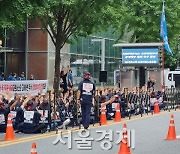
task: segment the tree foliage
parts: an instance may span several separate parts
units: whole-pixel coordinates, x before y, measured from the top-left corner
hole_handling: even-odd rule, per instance
[[[161,42],[162,40],[160,37],[160,24],[162,9],[162,0],[137,0],[139,1],[134,0],[132,1],[128,0],[124,0],[123,3],[124,8],[122,20],[116,25],[120,25],[116,29],[120,31],[119,33],[123,35],[122,31],[125,31],[124,27],[128,26],[129,31],[133,29],[133,33],[131,40],[131,43],[134,39],[137,42]],[[165,9],[167,26],[168,34],[169,44],[174,54],[174,57],[171,57],[170,55],[165,52],[165,62],[166,66],[174,67],[176,64],[178,60],[180,60],[179,52],[177,49],[177,44],[180,43],[178,39],[178,37],[180,34],[180,27],[179,29],[180,21],[180,14],[177,12],[180,12],[180,0],[175,1],[171,0],[169,0],[165,2]]]
[[[56,91],[59,87],[60,63],[61,61],[60,56],[60,52],[62,48],[69,40],[72,34],[74,38],[83,37],[99,32],[103,30],[106,31],[109,27],[113,27],[118,34],[121,34],[120,39],[124,39],[131,42],[160,42],[161,40],[159,35],[160,31],[160,22],[162,7],[162,0],[99,0],[12,0],[0,0],[1,10],[0,9],[1,16],[0,25],[0,29],[6,28],[18,31],[24,28],[27,18],[36,18],[40,19],[51,38],[55,46],[55,64],[54,87]],[[177,39],[180,34],[180,30],[179,26],[180,22],[179,17],[180,19],[180,0],[175,1],[169,0],[165,3],[166,18],[168,31],[169,44],[175,56],[171,57],[166,53],[166,64],[173,66],[177,63],[179,52],[177,49],[178,39]]]
[[[120,15],[119,10],[121,2],[117,0],[103,0],[99,1],[93,0],[49,0],[35,1],[35,0],[31,3],[33,7],[33,15],[41,20],[45,28],[49,34],[55,46],[55,65],[54,84],[54,88],[56,92],[59,87],[60,73],[60,51],[62,48],[72,35],[75,38],[82,36],[84,37],[102,30],[109,28],[111,24],[119,20]]]
[[[2,37],[3,33],[3,32],[5,28],[15,32],[21,31],[25,28],[25,24],[29,16],[30,16],[33,9],[32,6],[28,0],[0,0],[0,19],[0,33]]]
[[[102,0],[98,1],[94,0],[40,0],[42,1],[36,0],[12,0],[14,1],[6,0],[1,0],[1,6],[4,6],[0,13],[4,15],[1,18],[0,29],[7,28],[14,30],[18,30],[22,29],[27,19],[31,17],[40,19],[42,22],[45,28],[49,34],[55,46],[55,65],[54,84],[54,88],[57,93],[59,88],[60,72],[60,63],[61,61],[60,56],[60,52],[62,48],[72,35],[75,39],[80,36],[87,36],[93,33],[103,30],[107,29],[111,24],[116,22],[119,20],[121,1],[117,0]]]

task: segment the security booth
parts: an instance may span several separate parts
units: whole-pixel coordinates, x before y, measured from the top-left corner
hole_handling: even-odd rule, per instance
[[[162,81],[162,76],[163,78],[161,66],[162,66],[162,43],[118,43],[120,44],[115,44],[112,46],[122,48],[122,59],[119,70],[119,79],[121,83],[121,88],[127,87],[127,88],[131,90],[134,86],[142,88],[140,87],[144,86],[147,82],[149,77],[152,77],[156,79],[155,89],[159,90],[161,89]]]

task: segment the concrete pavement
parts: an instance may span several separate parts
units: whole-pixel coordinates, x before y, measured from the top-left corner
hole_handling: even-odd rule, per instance
[[[37,145],[37,150],[38,154],[58,154],[63,153],[70,154],[74,153],[75,154],[85,154],[83,153],[90,154],[95,153],[102,154],[117,153],[119,150],[119,144],[115,144],[119,137],[116,131],[122,131],[124,121],[127,125],[127,129],[134,129],[135,131],[136,138],[135,142],[136,146],[135,150],[131,151],[135,154],[180,154],[180,140],[173,141],[169,141],[163,140],[167,135],[169,124],[171,114],[174,114],[176,130],[176,134],[180,136],[180,122],[179,124],[180,116],[180,111],[164,112],[158,115],[150,115],[141,117],[139,116],[134,117],[130,120],[126,119],[119,123],[109,122],[109,125],[105,126],[99,126],[98,124],[93,127],[93,125],[89,130],[90,134],[89,138],[93,139],[92,144],[92,150],[79,150],[77,146],[77,142],[73,140],[79,138],[78,134],[79,130],[75,128],[72,131],[72,149],[68,149],[68,145],[66,144],[59,143],[56,145],[51,144],[56,138],[56,134],[53,132],[45,134],[41,134],[33,136],[32,135],[21,138],[24,135],[20,135],[18,139],[14,141],[6,142],[0,142],[0,153],[3,154],[15,153],[20,154],[26,154],[30,153],[31,149],[32,142],[35,142]],[[109,150],[103,150],[101,147],[103,141],[106,140],[95,141],[100,138],[102,134],[96,131],[104,131],[108,132],[112,130],[113,134],[112,148]],[[64,138],[64,135],[67,135],[67,132],[64,132],[62,136],[64,141],[68,142],[67,138]]]

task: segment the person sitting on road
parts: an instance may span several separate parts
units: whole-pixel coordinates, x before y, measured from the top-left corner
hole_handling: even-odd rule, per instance
[[[50,106],[48,100],[45,98],[44,97],[42,101],[41,99],[39,106],[36,107],[36,109],[40,114],[41,116],[39,118],[39,124],[37,128],[37,132],[35,133],[45,133],[47,130],[49,126],[50,128],[49,117],[48,119],[50,112]]]
[[[16,101],[12,103],[10,103],[11,101],[11,93],[9,92],[7,92],[7,94],[0,92],[1,97],[0,104],[0,132],[6,132],[6,127],[7,123],[8,115],[12,110],[15,106],[16,105],[17,101]]]
[[[18,132],[22,132],[27,134],[38,133],[39,119],[41,115],[36,109],[37,106],[32,99],[30,94],[29,93],[27,97],[23,102],[23,103],[20,108],[17,108],[21,111],[19,111],[19,115],[23,116],[22,117],[21,121],[24,121],[20,124],[19,125],[17,133]]]

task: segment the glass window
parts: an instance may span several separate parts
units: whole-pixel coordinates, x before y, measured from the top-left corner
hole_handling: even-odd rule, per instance
[[[82,67],[82,56],[76,55],[71,54],[70,63],[70,67],[72,71],[73,79],[74,84],[77,85],[82,79],[82,71],[81,73]]]
[[[84,54],[88,54],[89,52],[88,53],[89,48],[88,50],[89,46],[89,39],[82,39],[82,53]]]
[[[82,64],[83,68],[82,66],[83,73],[85,71],[89,71],[89,65],[88,56],[83,56]]]
[[[79,38],[77,42],[77,54],[82,54],[82,38]]]
[[[89,73],[90,71],[92,78],[94,75],[94,57],[93,56],[89,56],[88,58],[89,64]]]
[[[4,61],[5,57],[4,59],[4,53],[1,52],[0,55],[0,73],[4,72]]]
[[[74,43],[70,45],[70,53],[77,53],[77,42],[74,42]]]
[[[87,38],[82,38],[78,39],[77,43],[73,45],[75,47],[71,47],[71,53],[75,53],[75,54],[71,56],[71,67],[73,67],[75,71],[74,75],[75,73],[77,84],[78,82],[78,81],[82,80],[82,74],[84,70],[86,70],[90,72],[93,78],[97,85],[100,85],[99,80],[99,73],[101,69],[101,41],[94,41],[93,43],[92,39],[101,39],[98,37],[89,37]],[[121,58],[121,49],[119,48],[114,48],[113,45],[115,41],[107,39],[105,39],[105,70],[107,71],[108,75],[107,85],[112,85],[114,80],[114,70],[118,70],[119,68],[119,62]],[[74,51],[76,51],[77,50],[76,54]]]
[[[99,42],[94,42],[92,46],[92,54],[98,56],[100,56],[101,52],[101,47]]]
[[[115,48],[113,47],[114,41],[111,40],[109,44],[109,51],[110,57],[115,57]]]
[[[100,66],[100,58],[98,57],[94,57],[94,72],[93,77],[97,84],[99,82],[99,78]]]
[[[14,48],[14,50],[19,51],[25,51],[26,33],[25,31],[23,32],[18,32],[16,35],[12,32],[8,32],[8,37],[10,38],[6,40],[7,42],[6,46],[12,48]],[[42,36],[40,37],[44,37],[44,35],[42,35],[42,31],[40,32]],[[38,36],[37,38],[39,38]]]
[[[117,58],[121,58],[121,48],[117,47],[114,47],[114,56]]]
[[[107,84],[109,85],[113,84],[114,74],[114,62],[115,64],[114,58],[106,58],[105,61],[106,65],[106,69],[108,74],[107,77],[108,75]]]

